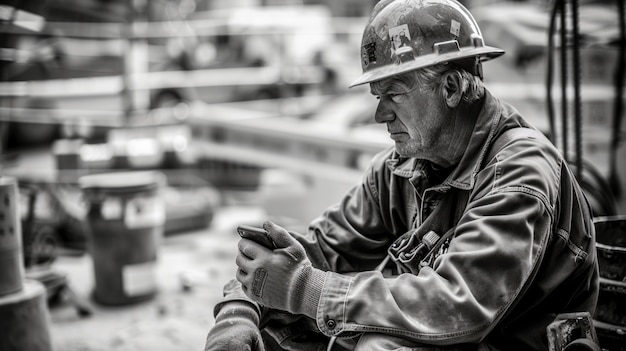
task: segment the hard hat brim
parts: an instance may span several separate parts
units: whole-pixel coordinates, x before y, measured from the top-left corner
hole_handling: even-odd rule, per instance
[[[414,60],[395,65],[389,65],[377,68],[363,73],[359,78],[349,85],[349,88],[377,81],[414,70],[446,62],[451,62],[465,58],[478,57],[481,62],[489,60],[503,55],[505,51],[496,47],[486,46],[463,49],[459,51],[442,54],[431,54],[420,56]]]

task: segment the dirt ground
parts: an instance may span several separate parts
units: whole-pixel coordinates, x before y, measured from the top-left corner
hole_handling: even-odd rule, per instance
[[[223,285],[234,276],[237,236],[234,229],[238,223],[256,223],[263,220],[264,212],[255,207],[224,207],[217,212],[209,228],[201,230],[165,237],[159,247],[156,270],[158,289],[156,296],[150,300],[125,306],[103,306],[96,303],[90,297],[94,289],[92,260],[88,255],[77,257],[60,257],[53,264],[54,270],[66,275],[72,288],[79,297],[86,299],[93,312],[91,316],[81,317],[74,306],[66,301],[58,306],[50,306],[50,332],[54,351],[103,351],[107,350],[132,351],[163,351],[202,350],[207,332],[214,323],[212,308],[221,297]],[[191,283],[191,289],[183,289],[183,281]]]

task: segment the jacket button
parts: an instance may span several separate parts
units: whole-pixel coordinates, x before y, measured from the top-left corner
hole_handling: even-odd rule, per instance
[[[329,319],[326,323],[327,327],[331,330],[335,329],[336,325],[336,323],[333,319]]]

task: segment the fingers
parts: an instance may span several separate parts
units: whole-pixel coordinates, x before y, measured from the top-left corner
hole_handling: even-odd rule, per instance
[[[248,283],[248,278],[247,280],[248,275],[247,272],[243,271],[242,269],[238,269],[236,273],[236,279],[241,283],[242,287],[242,289],[247,296],[248,292],[248,287],[247,289]]]
[[[277,225],[270,221],[265,221],[263,227],[267,232],[270,237],[274,242],[278,248],[285,248],[291,245],[295,242],[295,239],[289,234],[287,230]]]
[[[263,255],[268,253],[269,249],[253,241],[248,239],[242,238],[238,243],[238,247],[239,253],[243,255],[252,260],[253,260]]]
[[[266,221],[263,225],[264,229],[267,231],[268,235],[275,243],[278,250],[292,258],[296,262],[306,258],[306,253],[304,247],[285,229],[275,224],[270,221]]]
[[[251,274],[248,272],[253,272],[253,268],[250,265],[251,260],[240,254],[236,258],[236,263],[238,267],[235,278],[241,283],[242,289],[245,294],[249,296],[249,287],[251,284]]]
[[[251,269],[250,264],[250,260],[245,257],[246,256],[241,255],[237,255],[235,262],[238,268],[238,272],[237,273],[241,272],[245,274],[252,270]]]
[[[235,262],[238,268],[236,274],[236,278],[242,285],[244,292],[246,292],[247,288],[247,273],[250,269],[250,263],[252,259],[249,255],[253,255],[248,247],[247,243],[241,243],[247,239],[241,239],[238,244],[239,251],[236,257]]]
[[[243,238],[239,241],[238,246],[239,252],[235,260],[238,269],[236,273],[236,278],[242,285],[243,290],[247,293],[247,289],[250,285],[250,275],[247,273],[253,272],[257,268],[254,261],[258,258],[265,254],[266,255],[272,252],[263,246],[251,240]]]

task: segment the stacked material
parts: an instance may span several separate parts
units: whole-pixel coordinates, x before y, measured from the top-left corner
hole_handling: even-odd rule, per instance
[[[600,291],[598,299],[598,306],[594,317],[594,321],[601,348],[613,351],[621,351],[626,350],[626,216],[613,216],[609,217],[599,217],[595,219],[596,234],[598,258],[600,271]]]

